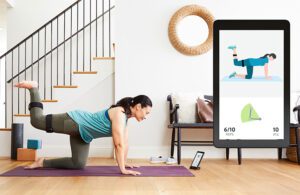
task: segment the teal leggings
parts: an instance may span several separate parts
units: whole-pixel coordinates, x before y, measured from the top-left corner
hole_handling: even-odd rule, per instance
[[[244,60],[240,60],[240,61],[236,59],[232,60],[234,61],[234,65],[237,66],[242,66],[242,67],[246,66],[247,74],[246,76],[245,74],[245,78],[247,79],[251,79],[253,75],[253,66],[248,65],[247,60],[248,59]]]
[[[85,166],[87,161],[89,150],[89,143],[84,142],[80,135],[78,126],[76,122],[71,119],[67,113],[61,114],[53,114],[52,121],[52,126],[55,133],[59,133],[66,134],[70,135],[70,142],[72,154],[72,157],[58,158],[56,159],[44,160],[43,167],[52,168],[75,169],[83,169]],[[46,117],[43,113],[43,109],[38,107],[34,107],[30,109],[31,118],[30,116],[32,126],[38,129],[46,130]],[[31,102],[41,102],[40,96],[37,88],[33,88],[29,90],[30,92]]]

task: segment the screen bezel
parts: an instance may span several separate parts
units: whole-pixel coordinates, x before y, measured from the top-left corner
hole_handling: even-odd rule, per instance
[[[286,147],[289,145],[289,141],[290,105],[290,25],[289,21],[285,20],[217,20],[214,22],[213,37],[213,84],[214,106],[214,132],[213,139],[215,147],[226,148],[226,147],[237,148],[241,147],[246,148],[263,148]],[[265,140],[263,139],[255,140],[251,139],[247,140],[228,140],[230,139],[222,140],[219,137],[219,107],[219,91],[220,87],[219,68],[219,34],[220,30],[283,30],[284,34],[284,85],[283,83],[284,89],[284,139]]]

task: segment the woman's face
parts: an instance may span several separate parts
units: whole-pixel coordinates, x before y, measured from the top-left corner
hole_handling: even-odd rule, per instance
[[[134,116],[136,119],[136,120],[140,122],[141,121],[147,118],[145,117],[150,113],[152,108],[150,106],[144,107],[142,108],[141,104],[136,104],[138,105],[135,105],[133,109],[134,109]]]
[[[269,61],[273,61],[275,59],[271,56],[268,56]]]

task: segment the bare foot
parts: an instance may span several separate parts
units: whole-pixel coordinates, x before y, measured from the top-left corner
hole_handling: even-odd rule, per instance
[[[38,87],[38,83],[35,81],[23,81],[21,82],[20,82],[14,85],[15,87],[22,88],[30,89],[32,88],[36,88]]]
[[[24,169],[34,169],[38,168],[43,167],[43,164],[44,158],[38,158],[35,162],[28,166],[24,167]]]

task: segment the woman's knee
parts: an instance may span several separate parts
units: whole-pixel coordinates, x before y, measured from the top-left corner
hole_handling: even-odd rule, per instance
[[[239,61],[236,59],[233,60],[235,66],[242,66],[241,61]]]
[[[252,75],[247,74],[245,77],[247,79],[252,79]]]
[[[85,161],[81,161],[79,160],[74,162],[74,159],[73,162],[74,169],[84,169],[86,165],[86,162]]]
[[[34,116],[36,117],[31,117],[31,121],[30,121],[32,126],[38,129],[46,130],[45,129],[45,125],[46,127],[44,116]]]

